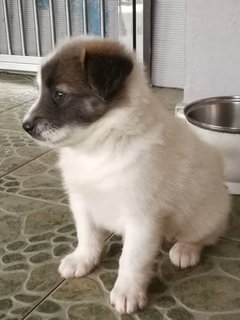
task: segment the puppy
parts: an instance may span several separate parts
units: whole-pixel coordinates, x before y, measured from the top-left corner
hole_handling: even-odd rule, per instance
[[[226,228],[230,206],[229,197],[223,183],[223,168],[221,160],[216,150],[199,140],[181,120],[176,119],[161,108],[160,101],[156,100],[147,84],[142,67],[137,64],[132,55],[118,42],[101,39],[78,38],[70,40],[58,48],[44,60],[37,77],[39,86],[39,97],[25,116],[23,127],[32,137],[42,143],[58,149],[59,155],[59,165],[61,169],[65,188],[69,196],[70,205],[76,225],[78,240],[78,245],[74,252],[68,255],[61,261],[59,272],[64,278],[81,277],[87,274],[98,264],[104,243],[106,230],[122,235],[124,240],[124,244],[119,264],[118,278],[110,295],[110,300],[119,313],[131,313],[147,304],[147,289],[152,273],[152,265],[163,238],[174,239],[175,243],[169,253],[171,263],[182,268],[193,266],[199,262],[201,250],[204,246],[214,244]]]

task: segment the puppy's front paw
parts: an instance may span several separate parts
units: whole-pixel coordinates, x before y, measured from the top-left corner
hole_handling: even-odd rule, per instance
[[[91,272],[91,270],[95,267],[97,263],[94,259],[90,259],[79,253],[74,251],[74,252],[70,254],[63,258],[58,269],[58,270],[60,274],[63,278],[80,277],[84,276]]]
[[[175,266],[180,267],[183,269],[189,267],[191,267],[195,265],[199,262],[200,258],[201,247],[196,245],[188,244],[181,242],[176,242],[169,252],[169,256],[171,261]]]
[[[140,289],[133,284],[135,283],[126,283],[126,281],[123,285],[118,279],[115,285],[110,294],[110,301],[112,305],[114,305],[116,310],[121,314],[130,314],[136,311],[138,308],[143,309],[144,307],[147,303],[147,298],[146,291],[145,289],[139,290]]]

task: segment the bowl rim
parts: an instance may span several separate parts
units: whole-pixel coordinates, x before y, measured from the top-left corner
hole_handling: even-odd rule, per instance
[[[208,129],[206,130],[221,132],[225,133],[238,134],[240,133],[240,128],[235,128],[219,126],[205,123],[201,122],[197,120],[193,119],[188,115],[190,111],[192,111],[199,107],[199,105],[203,105],[209,103],[219,101],[229,101],[240,102],[240,95],[234,95],[230,96],[219,96],[201,99],[189,103],[184,107],[183,112],[188,122],[201,128]]]

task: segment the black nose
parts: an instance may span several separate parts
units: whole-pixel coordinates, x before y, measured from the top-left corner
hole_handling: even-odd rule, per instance
[[[34,124],[33,121],[25,121],[23,124],[23,128],[26,132],[31,133],[32,132],[34,128]]]

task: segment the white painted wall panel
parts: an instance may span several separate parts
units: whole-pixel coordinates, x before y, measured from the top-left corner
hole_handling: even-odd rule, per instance
[[[207,97],[226,95],[240,95],[240,0],[186,0],[187,4],[186,11],[186,47],[184,100],[189,102]]]
[[[153,0],[153,13],[152,47],[152,68],[151,70],[152,74],[151,78],[153,85],[157,86],[183,88],[184,86],[184,44],[185,22],[185,0]]]

